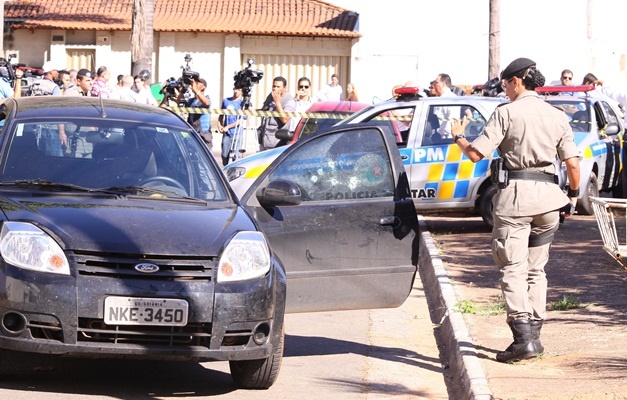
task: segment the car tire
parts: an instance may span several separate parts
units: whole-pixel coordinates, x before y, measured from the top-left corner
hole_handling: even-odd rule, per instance
[[[487,225],[492,229],[494,224],[493,213],[493,207],[492,200],[498,189],[497,185],[492,184],[486,187],[479,200],[478,211],[484,222]]]
[[[282,329],[279,344],[271,355],[265,359],[230,361],[229,364],[232,378],[236,386],[243,389],[267,389],[271,387],[278,377],[279,372],[283,356],[284,338],[284,332]]]
[[[598,182],[597,175],[593,172],[591,172],[590,177],[586,185],[582,198],[579,199],[577,203],[576,210],[579,214],[584,215],[593,215],[594,211],[593,207],[592,202],[589,198],[590,196],[597,197],[599,196]]]

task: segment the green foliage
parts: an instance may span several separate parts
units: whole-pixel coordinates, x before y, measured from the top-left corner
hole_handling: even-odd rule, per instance
[[[463,314],[472,314],[482,316],[492,316],[501,314],[505,313],[506,307],[502,295],[495,298],[497,299],[483,304],[476,304],[469,300],[464,300],[459,302],[455,305],[454,310]]]
[[[547,309],[550,311],[563,311],[571,309],[579,309],[584,307],[579,300],[574,297],[568,295],[564,295],[561,299],[553,302],[549,302],[547,305]]]

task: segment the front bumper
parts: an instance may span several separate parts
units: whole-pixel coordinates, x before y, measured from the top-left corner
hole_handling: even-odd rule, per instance
[[[274,261],[271,272],[262,278],[250,281],[222,284],[216,283],[212,273],[197,279],[151,277],[105,272],[89,267],[80,266],[76,268],[76,276],[57,276],[27,271],[4,264],[0,272],[0,348],[18,351],[86,357],[116,357],[150,359],[207,360],[239,360],[268,358],[279,343],[282,329],[285,304],[285,274],[278,264]],[[188,323],[184,326],[108,325],[104,323],[104,299],[109,296],[185,299],[189,305]]]

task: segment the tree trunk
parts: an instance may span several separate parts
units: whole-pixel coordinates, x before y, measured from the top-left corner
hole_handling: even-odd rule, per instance
[[[500,0],[489,0],[489,13],[490,11],[489,20],[489,67],[487,80],[500,76]]]
[[[132,26],[131,37],[132,50],[131,73],[134,76],[138,74],[143,70],[152,71],[153,40],[154,34],[153,24],[154,20],[154,0],[133,0]],[[151,75],[151,81],[154,79]]]

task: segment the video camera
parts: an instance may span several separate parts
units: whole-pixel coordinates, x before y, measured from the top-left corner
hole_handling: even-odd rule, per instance
[[[13,87],[17,78],[15,72],[15,68],[11,61],[12,59],[16,57],[16,54],[10,54],[8,60],[0,56],[0,77],[5,78],[9,81],[10,85]]]
[[[187,65],[181,66],[182,72],[182,76],[177,79],[173,77],[170,78],[166,81],[161,90],[160,93],[170,98],[176,98],[177,94],[176,90],[180,91],[186,91],[192,83],[193,80],[199,80],[200,76],[198,72],[192,71],[190,65],[189,65],[192,60],[191,54],[186,54],[184,60]]]
[[[501,85],[501,80],[498,76],[487,81],[483,86],[483,96],[488,97],[497,97],[502,91],[503,93],[503,89]]]
[[[260,82],[264,75],[263,71],[252,69],[254,61],[251,57],[247,61],[247,66],[242,70],[234,74],[234,87],[237,89],[242,89],[242,95],[243,99],[242,104],[242,109],[249,109],[251,104],[250,102],[252,87]]]

